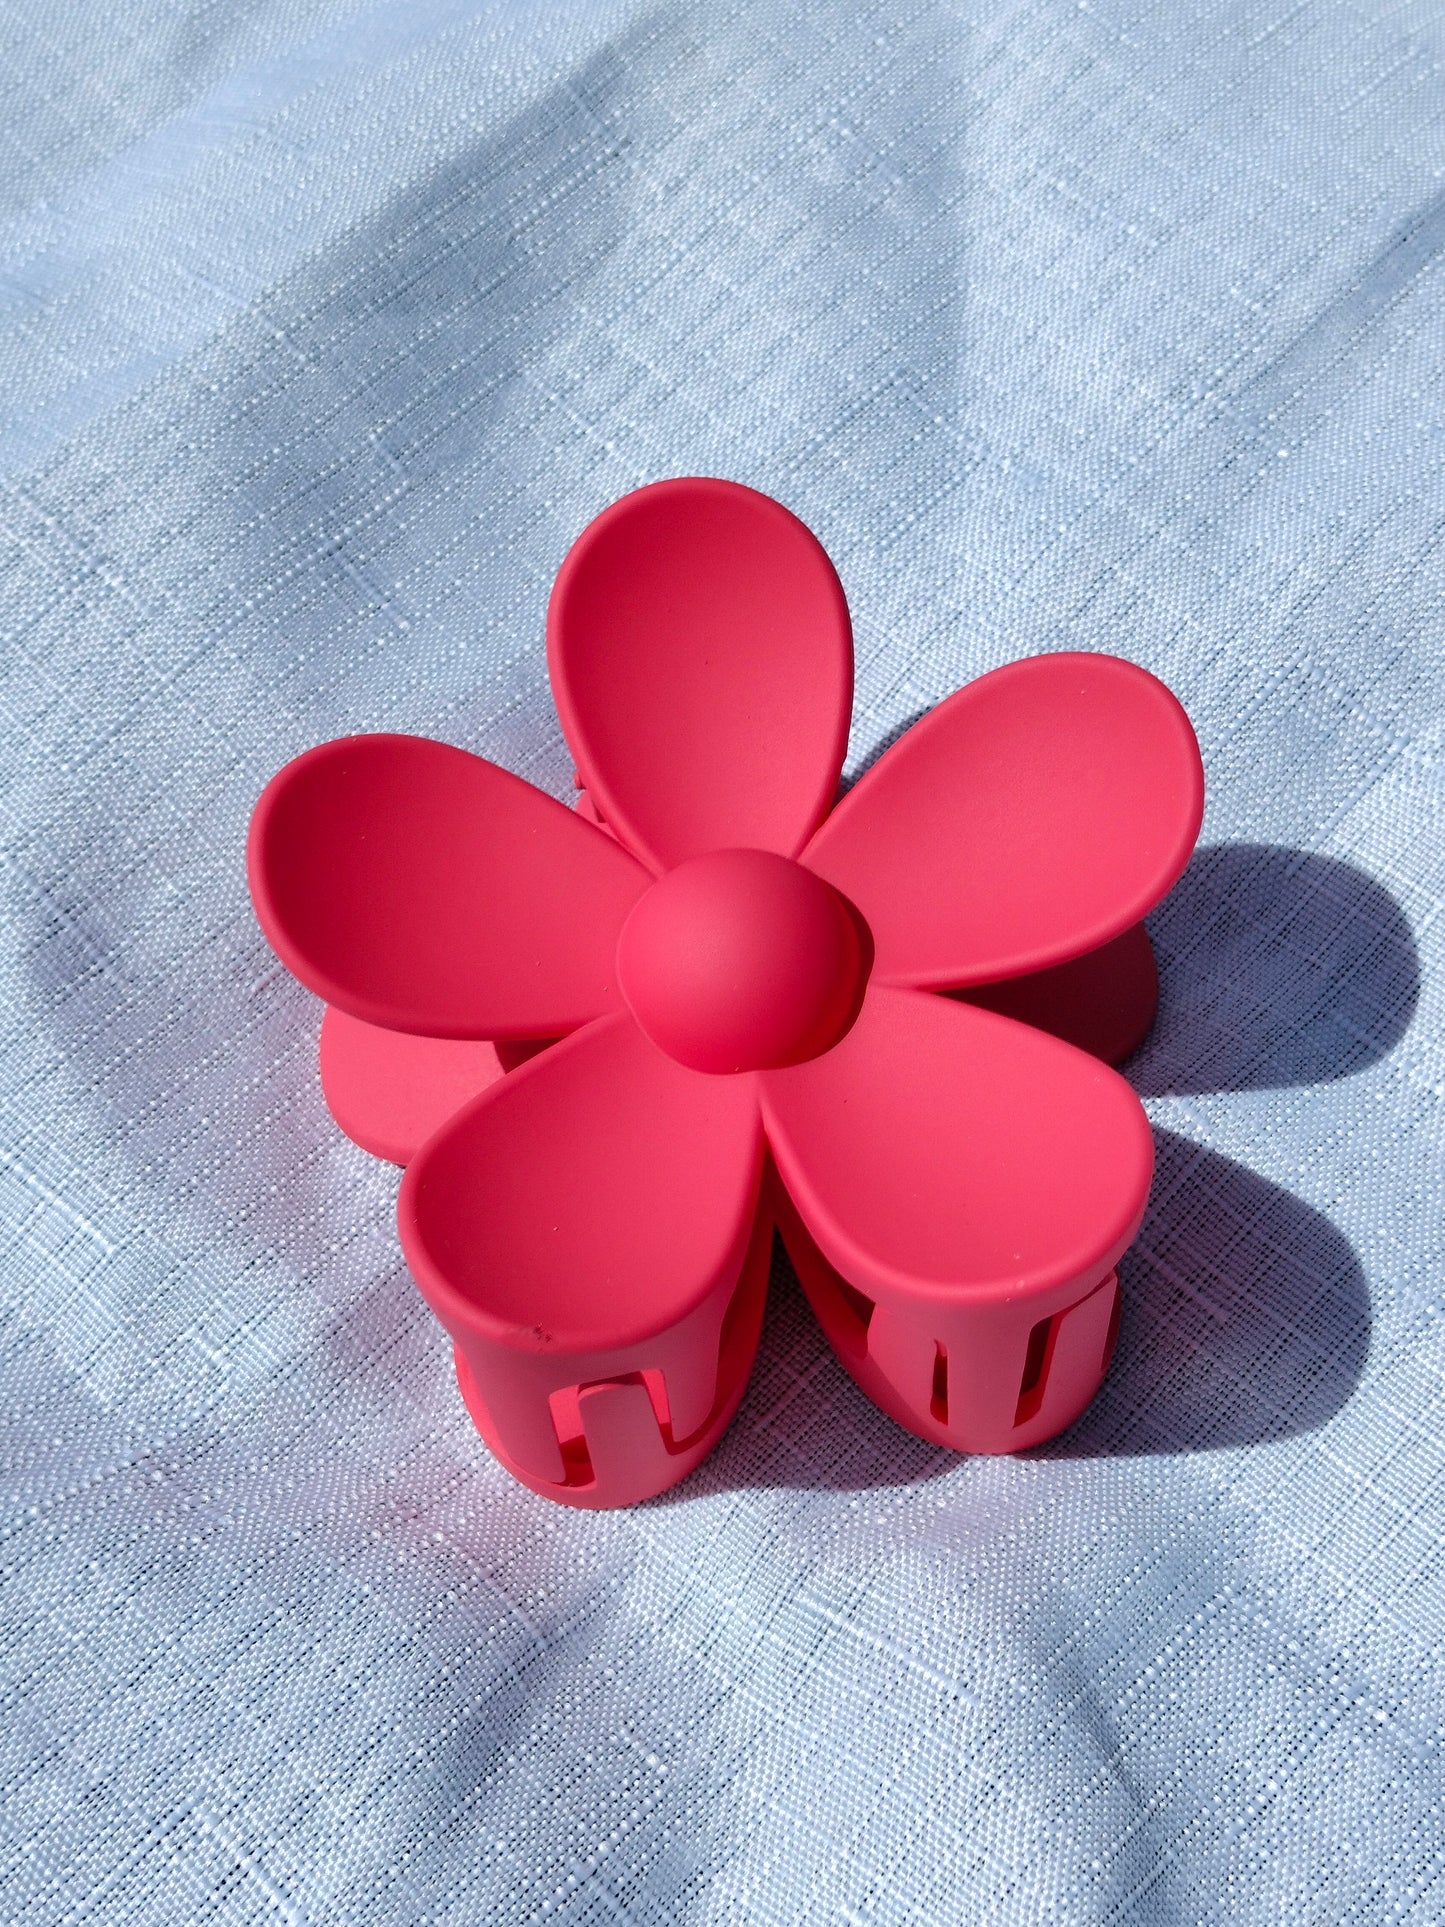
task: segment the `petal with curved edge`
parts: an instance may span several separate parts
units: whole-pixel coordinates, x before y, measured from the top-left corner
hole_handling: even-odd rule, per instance
[[[547,1045],[544,1040],[521,1042],[437,1038],[368,1025],[329,1005],[320,1030],[319,1059],[323,1094],[332,1117],[350,1139],[373,1156],[404,1166],[432,1133],[488,1087]]]
[[[1076,1280],[1098,1283],[1134,1237],[1152,1177],[1152,1138],[1146,1114],[1129,1085],[1107,1065],[1044,1033],[991,1012],[926,993],[871,985],[855,1025],[832,1051],[803,1065],[760,1073],[765,1129],[788,1192],[828,1260],[863,1292],[1014,1298]]]
[[[1097,1389],[1111,1352],[1118,1292],[1112,1269],[1138,1228],[1152,1176],[1152,1138],[1145,1114],[1126,1082],[1099,1061],[1027,1025],[928,993],[872,986],[853,1028],[831,1052],[805,1065],[760,1074],[765,1130],[787,1196],[778,1223],[806,1292],[841,1363],[880,1407],[919,1435],[960,1451],[1014,1451],[1052,1436],[1077,1417]]]
[[[751,1077],[709,1077],[683,1070],[646,1040],[630,1016],[603,1018],[557,1044],[492,1087],[425,1144],[407,1169],[397,1208],[403,1248],[416,1281],[455,1341],[496,1437],[515,1466],[544,1481],[563,1483],[557,1412],[594,1386],[624,1387],[597,1407],[629,1411],[638,1429],[635,1461],[609,1430],[597,1472],[614,1502],[625,1502],[631,1476],[650,1482],[665,1465],[657,1439],[665,1414],[667,1451],[684,1448],[741,1390],[757,1333],[725,1385],[718,1377],[724,1330],[757,1215],[763,1154],[756,1090]],[[655,1419],[647,1419],[634,1392],[655,1374]]]
[[[1135,665],[1111,656],[1065,653],[1012,663],[969,684],[914,725],[850,791],[811,841],[802,858],[854,903],[870,926],[875,946],[874,980],[932,988],[985,983],[1047,968],[1104,945],[1139,921],[1179,878],[1197,838],[1203,806],[1203,773],[1196,739],[1182,706],[1161,682]]]
[[[761,493],[727,481],[688,477],[641,488],[608,507],[578,538],[559,572],[548,612],[548,664],[562,724],[583,781],[602,816],[628,846],[659,870],[714,848],[749,847],[795,856],[833,799],[846,748],[852,697],[852,633],[843,591],[824,549],[792,513]]]
[[[257,916],[278,957],[310,990],[367,1024],[447,1038],[529,1038],[562,1034],[620,1005],[614,955],[621,922],[652,879],[612,839],[521,779],[459,748],[408,736],[370,734],[327,743],[293,760],[267,786],[252,817],[247,869]]]

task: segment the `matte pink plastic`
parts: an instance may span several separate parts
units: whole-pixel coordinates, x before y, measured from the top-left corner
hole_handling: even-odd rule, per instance
[[[480,1406],[507,1458],[526,1481],[595,1492],[592,1503],[647,1496],[683,1475],[678,1460],[704,1452],[740,1398],[752,1356],[724,1358],[723,1333],[733,1298],[748,1282],[746,1261],[757,1212],[764,1149],[755,1094],[745,1080],[699,1076],[668,1059],[627,1015],[595,1021],[485,1092],[423,1147],[407,1168],[398,1207],[402,1241],[414,1276],[466,1362],[474,1413]],[[648,1397],[594,1407],[613,1415],[600,1438],[580,1424],[591,1458],[584,1477],[562,1458],[573,1397],[617,1384],[646,1387]],[[656,1421],[623,1424],[616,1411],[644,1419],[650,1402]]]
[[[844,798],[809,844],[804,860],[853,902],[875,933],[875,979],[920,987],[947,988],[1036,972],[1103,945],[1137,922],[1178,878],[1197,838],[1202,812],[1202,772],[1194,733],[1178,700],[1158,680],[1118,657],[1066,653],[1011,662],[959,690],[913,726]]]
[[[330,1004],[321,1035],[323,1090],[342,1128],[372,1153],[406,1164],[397,1214],[407,1262],[452,1341],[467,1409],[500,1462],[532,1489],[574,1506],[623,1505],[675,1484],[711,1449],[741,1400],[760,1332],[773,1230],[779,1231],[837,1357],[879,1407],[922,1436],[965,1451],[1013,1451],[1051,1436],[1081,1413],[1105,1372],[1119,1324],[1118,1261],[1141,1219],[1152,1173],[1151,1133],[1137,1098],[1114,1070],[1152,1022],[1159,987],[1142,918],[1182,871],[1200,824],[1203,770],[1184,711],[1154,677],[1118,658],[1066,653],[1007,665],[951,697],[895,744],[825,818],[843,764],[852,654],[842,589],[815,538],[781,506],[732,483],[691,479],[643,488],[599,516],[563,563],[549,613],[549,664],[581,791],[575,813],[467,752],[403,737],[357,737],[308,752],[277,775],[258,804],[248,854],[256,910],[280,957]]]
[[[813,1057],[837,1040],[857,1005],[863,965],[858,930],[843,900],[803,866],[769,852],[733,848],[687,859],[657,882],[634,906],[618,940],[618,971],[625,998],[643,1031],[669,1056],[697,1071],[725,1073],[791,1064]]]
[[[1031,1332],[1040,1321],[1069,1311],[1103,1284],[1137,1231],[1152,1177],[1152,1135],[1138,1099],[1115,1070],[1036,1029],[926,993],[877,986],[847,1036],[817,1063],[767,1074],[762,1081],[764,1127],[794,1213],[783,1231],[805,1287],[843,1362],[876,1401],[913,1429],[962,1450],[1006,1452],[1047,1434],[1034,1424],[1027,1439],[1014,1433]],[[842,1294],[795,1241],[799,1225],[832,1274],[850,1287]],[[844,1307],[861,1321],[860,1342],[850,1346],[838,1320]],[[1102,1373],[1102,1333],[1089,1392]]]
[[[829,558],[812,533],[783,506],[751,490],[707,479],[682,479],[639,489],[602,511],[568,555],[557,577],[548,614],[548,657],[556,704],[584,786],[624,843],[658,871],[716,848],[753,848],[795,856],[833,799],[846,748],[852,700],[851,630],[845,596]]]
[[[481,1092],[546,1045],[541,1042],[442,1039],[367,1025],[333,1005],[327,1008],[322,1024],[319,1047],[321,1083],[328,1110],[349,1138],[376,1157],[404,1166],[431,1134]]]
[[[439,1037],[482,1038],[556,1036],[620,1004],[615,965],[616,939],[627,913],[652,878],[614,842],[524,781],[461,749],[405,735],[348,737],[313,749],[286,766],[263,793],[252,820],[247,861],[256,913],[278,956],[308,988],[366,1023]]]
[[[902,1293],[920,1311],[941,1301],[969,1318],[981,1295],[1031,1299],[1068,1283],[1082,1296],[1111,1269],[1137,1230],[1152,1175],[1152,1136],[1138,1099],[1117,1071],[1034,1028],[928,993],[873,986],[856,1023],[834,1049],[812,1062],[768,1073],[760,1080],[765,1130],[783,1182],[817,1244],[854,1286],[873,1297]]]

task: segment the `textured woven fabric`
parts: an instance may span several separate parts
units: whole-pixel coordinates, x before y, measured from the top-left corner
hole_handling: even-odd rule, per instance
[[[29,1923],[1089,1923],[1445,1921],[1445,1386],[1442,879],[1445,874],[1445,16],[1438,5],[1027,0],[1022,4],[473,5],[469,0],[19,0],[0,11],[0,1803],[0,1919]],[[396,1174],[345,1143],[323,1112],[314,1065],[319,1010],[269,956],[246,903],[242,837],[262,781],[301,747],[347,730],[408,729],[469,745],[562,796],[571,772],[549,697],[540,635],[549,581],[576,531],[626,488],[680,471],[734,476],[795,507],[836,557],[857,624],[853,771],[961,680],[1020,654],[1063,647],[1120,651],[1168,679],[1199,727],[1211,789],[1201,853],[1152,924],[1164,972],[1161,1022],[1130,1070],[1159,1132],[1159,1170],[1106,1389],[1071,1434],[1023,1459],[956,1459],[877,1414],[833,1361],[781,1260],[752,1389],[722,1447],[676,1494],[617,1516],[566,1513],[511,1485],[468,1426],[443,1337],[402,1270],[392,1219]]]

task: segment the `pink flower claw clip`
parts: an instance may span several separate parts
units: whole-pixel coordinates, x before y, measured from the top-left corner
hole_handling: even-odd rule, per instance
[[[1141,668],[1107,655],[1059,654],[1012,663],[969,684],[912,727],[833,808],[852,706],[852,643],[844,594],[824,550],[796,517],[763,495],[721,480],[684,479],[637,490],[594,520],[564,561],[548,611],[548,666],[582,794],[575,812],[469,752],[408,736],[362,736],[322,745],[283,768],[257,804],[247,857],[256,912],[280,959],[328,1005],[320,1040],[323,1089],[341,1128],[374,1154],[405,1164],[398,1223],[411,1273],[453,1341],[462,1396],[489,1447],[531,1489],[575,1506],[621,1506],[684,1478],[716,1442],[741,1400],[759,1337],[773,1231],[779,1230],[829,1342],[863,1391],[913,1433],[962,1451],[1009,1452],[1045,1440],[1077,1418],[1101,1383],[1118,1323],[1117,1261],[1139,1227],[1152,1175],[1151,1133],[1138,1099],[1114,1069],[1152,1022],[1158,986],[1142,918],[1183,871],[1199,829],[1204,784],[1196,740],[1177,699]]]

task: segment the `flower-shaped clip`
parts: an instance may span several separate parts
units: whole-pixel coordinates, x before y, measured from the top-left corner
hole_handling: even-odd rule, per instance
[[[1151,1133],[1138,1099],[1113,1068],[1152,1021],[1157,981],[1141,919],[1183,871],[1199,828],[1203,789],[1197,742],[1177,699],[1141,668],[1107,655],[1059,654],[1012,663],[969,684],[919,721],[835,804],[852,706],[852,645],[844,593],[819,542],[780,504],[733,483],[689,478],[641,489],[611,506],[580,536],[559,573],[547,618],[550,677],[583,792],[574,811],[471,753],[415,737],[366,735],[321,745],[283,768],[257,804],[248,851],[252,897],[276,954],[328,1006],[321,1039],[323,1089],[342,1128],[366,1148],[405,1164],[398,1219],[410,1271],[454,1343],[461,1392],[500,1461],[533,1490],[584,1507],[631,1503],[677,1482],[712,1448],[740,1402],[758,1341],[775,1227],[831,1344],[863,1391],[912,1432],[963,1451],[1011,1451],[1047,1438],[1077,1418],[1103,1378],[1117,1323],[1116,1263],[1138,1229],[1152,1174]]]

